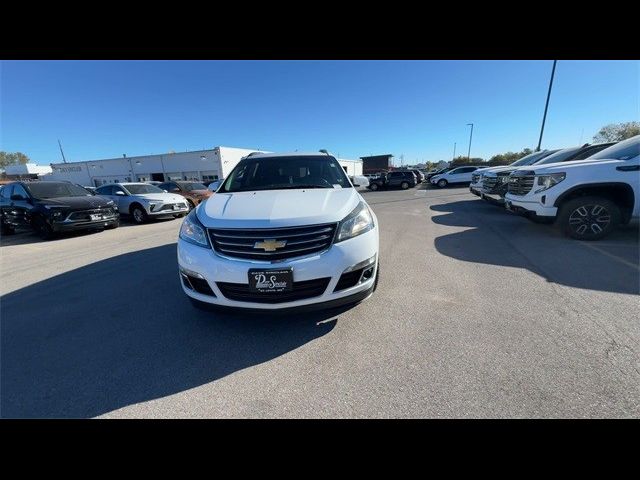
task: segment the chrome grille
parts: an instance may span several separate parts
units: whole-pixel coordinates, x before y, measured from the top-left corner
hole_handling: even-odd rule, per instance
[[[327,224],[298,227],[264,229],[208,229],[209,237],[215,251],[225,256],[237,258],[268,261],[274,261],[298,257],[307,255],[325,250],[332,244],[338,223]],[[265,241],[277,245],[273,252],[259,246]]]
[[[485,176],[483,179],[483,190],[487,190],[488,191],[492,190],[496,186],[498,182],[498,178],[496,177],[491,177]]]
[[[520,175],[516,176],[514,175],[510,175],[508,183],[508,192],[512,194],[521,196],[525,195],[530,192],[533,186],[535,178],[533,175]]]

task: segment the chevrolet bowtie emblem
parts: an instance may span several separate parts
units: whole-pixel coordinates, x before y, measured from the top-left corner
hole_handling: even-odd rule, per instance
[[[284,248],[286,244],[286,240],[266,239],[260,242],[256,242],[254,245],[254,249],[264,249],[265,252],[273,252],[280,248]]]

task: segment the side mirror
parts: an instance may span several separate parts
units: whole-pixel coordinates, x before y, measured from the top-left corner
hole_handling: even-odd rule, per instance
[[[125,193],[122,191],[117,191],[116,190],[115,195],[124,196],[125,196]]]
[[[19,194],[13,194],[15,195],[11,195],[10,199],[13,201],[25,201],[26,199],[26,198]]]
[[[163,189],[163,192],[168,193],[168,191]]]

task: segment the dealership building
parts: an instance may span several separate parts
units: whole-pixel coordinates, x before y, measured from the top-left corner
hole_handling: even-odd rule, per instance
[[[208,181],[225,178],[243,157],[253,152],[264,152],[259,150],[219,146],[213,149],[174,153],[108,159],[51,164],[52,174],[40,178],[50,180],[65,180],[86,186],[99,186],[103,184],[138,181],[158,181],[181,180]],[[348,175],[362,175],[362,160],[337,159]]]

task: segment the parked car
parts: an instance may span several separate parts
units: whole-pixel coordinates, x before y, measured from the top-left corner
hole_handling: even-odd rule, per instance
[[[157,186],[163,183],[164,182],[158,181],[146,181],[142,183],[146,183],[152,185]]]
[[[189,181],[169,181],[158,185],[158,187],[170,193],[179,194],[186,198],[190,209],[196,208],[194,207],[211,196],[213,192],[204,185],[202,183]]]
[[[130,216],[134,223],[140,224],[145,222],[150,218],[164,218],[185,216],[189,209],[186,199],[179,195],[168,193],[158,187],[145,183],[140,182],[136,183],[125,183],[104,185],[97,188],[96,193],[115,202],[121,214]]]
[[[191,211],[182,224],[178,242],[178,265],[183,290],[197,308],[205,308],[209,305],[266,310],[270,311],[303,307],[317,309],[359,302],[372,294],[377,285],[379,236],[376,216],[353,186],[335,157],[325,154],[295,152],[290,154],[256,154],[243,158],[227,177],[214,196]]]
[[[640,136],[635,136],[603,150],[585,160],[580,160],[529,167],[523,167],[510,174],[508,185],[508,192],[505,197],[505,205],[508,210],[533,218],[555,221],[556,225],[567,235],[575,239],[588,240],[597,240],[606,236],[620,223],[624,224],[640,217]]]
[[[477,166],[459,166],[461,167],[454,168],[445,172],[434,176],[430,179],[430,183],[439,187],[444,188],[451,184],[463,184],[465,183],[470,184],[472,180],[472,173],[481,168]]]
[[[480,197],[482,197],[483,189],[483,177],[491,172],[513,171],[516,168],[520,166],[530,165],[553,153],[557,152],[559,150],[545,150],[547,149],[537,152],[533,152],[505,166],[489,167],[478,170],[472,173],[472,179],[469,188],[471,193]]]
[[[417,181],[415,175],[410,171],[393,171],[370,180],[368,188],[373,191],[376,191],[380,189],[398,188],[405,189],[416,187]]]
[[[3,235],[12,233],[18,228],[32,228],[42,239],[50,239],[58,232],[95,229],[96,230],[115,228],[119,227],[119,215],[117,205],[109,199],[94,195],[86,189],[70,182],[58,181],[39,181],[37,182],[14,182],[4,185],[0,193],[0,223]]]
[[[430,181],[434,176],[445,173],[451,170],[456,167],[446,167],[444,168],[432,171],[426,175],[426,181]]]
[[[530,157],[527,162],[522,162],[518,165],[511,165],[506,167],[490,169],[482,173],[483,182],[481,195],[483,199],[489,202],[500,206],[504,205],[504,197],[507,192],[507,186],[509,175],[518,168],[527,165],[539,165],[585,159],[598,152],[615,144],[615,142],[611,142],[592,145],[586,144],[581,147],[572,147],[554,151],[543,155],[532,161],[534,153],[526,157]]]
[[[416,180],[418,184],[423,182],[424,178],[424,176],[422,172],[420,170],[416,169],[412,169],[408,171],[410,171],[414,173],[416,177]]]
[[[368,178],[366,176],[362,175],[357,175],[353,176],[349,176],[349,178],[354,187],[362,189],[368,187],[370,182]]]

